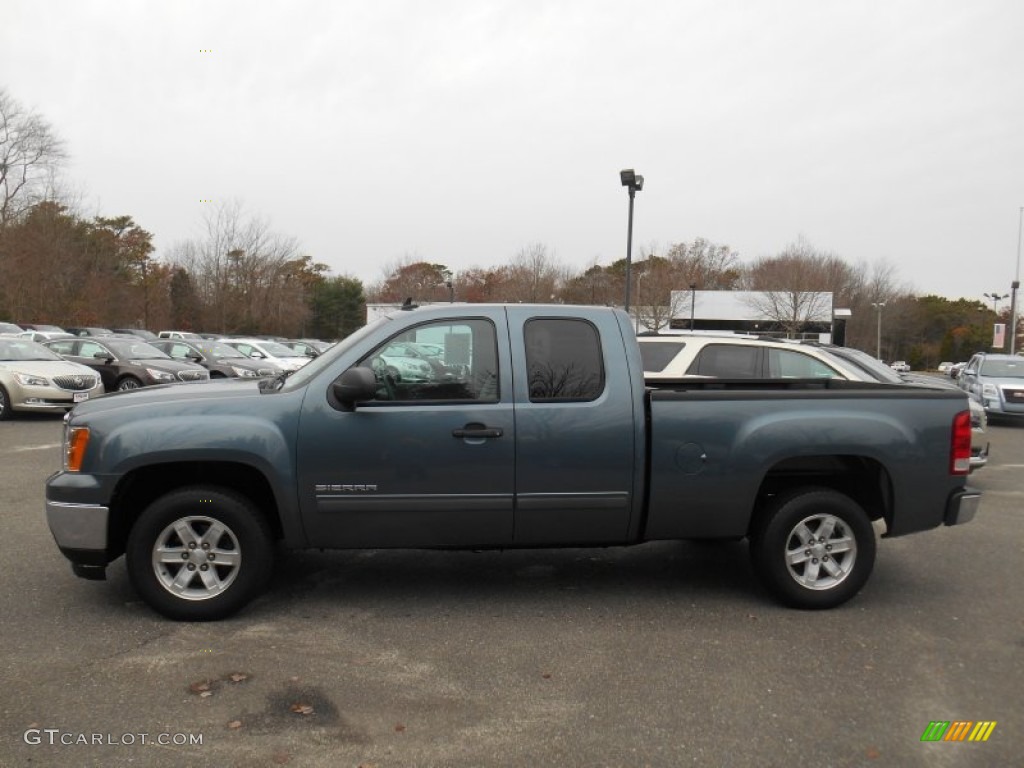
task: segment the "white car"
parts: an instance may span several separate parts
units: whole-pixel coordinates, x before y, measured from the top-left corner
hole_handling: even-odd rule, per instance
[[[783,340],[771,340],[747,335],[722,333],[638,336],[646,380],[676,379],[686,377],[704,377],[734,379],[816,378],[858,379],[854,370],[832,356],[819,352],[817,348]]]
[[[435,379],[433,367],[427,359],[417,356],[417,352],[411,343],[394,343],[387,346],[376,355],[371,363],[374,370],[384,372],[393,377],[395,381],[412,382],[428,382]]]
[[[296,371],[311,360],[309,356],[299,354],[294,350],[278,342],[263,339],[251,338],[225,338],[218,340],[235,348],[248,357],[268,361],[286,371]]]
[[[911,369],[910,365],[904,361],[899,360],[891,363],[890,366],[891,369],[897,372],[904,373],[909,373]]]
[[[9,337],[0,339],[0,420],[11,419],[15,411],[44,413],[69,411],[75,404],[103,394],[104,388],[99,375],[89,367],[64,360],[61,356],[38,343],[26,338]]]

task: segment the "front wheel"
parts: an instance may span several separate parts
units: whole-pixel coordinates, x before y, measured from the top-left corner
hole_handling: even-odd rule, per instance
[[[0,385],[0,421],[7,420],[13,418],[13,412],[9,395],[2,385]]]
[[[272,537],[266,520],[249,500],[226,489],[195,487],[172,492],[158,499],[145,509],[131,531],[126,548],[126,564],[132,583],[141,596],[152,608],[172,619],[188,621],[216,620],[229,616],[244,606],[260,593],[269,581],[273,560]]]
[[[849,600],[864,586],[872,571],[876,552],[875,532],[867,515],[860,505],[844,494],[826,488],[805,488],[782,496],[763,514],[751,535],[750,545],[752,562],[756,573],[774,595],[785,604],[799,608],[818,609],[835,607]]]
[[[130,376],[126,376],[118,382],[116,389],[119,391],[125,391],[137,389],[142,387],[142,382],[137,378]]]

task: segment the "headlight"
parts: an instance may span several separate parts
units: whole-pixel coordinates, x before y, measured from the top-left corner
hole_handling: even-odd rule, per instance
[[[236,376],[244,378],[257,378],[257,374],[254,370],[234,366],[230,366]]]
[[[982,392],[983,396],[988,398],[997,399],[998,395],[996,387],[992,384],[987,383],[983,385]]]
[[[161,382],[172,382],[176,380],[173,374],[153,369],[147,368],[146,371],[154,380]]]
[[[27,386],[48,386],[50,383],[48,379],[44,377],[22,373],[15,373],[14,375],[16,380],[21,384]]]

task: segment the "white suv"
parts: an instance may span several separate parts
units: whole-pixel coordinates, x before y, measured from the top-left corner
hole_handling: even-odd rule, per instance
[[[773,340],[738,334],[682,334],[670,335],[638,336],[646,380],[675,379],[686,377],[706,377],[732,379],[818,378],[861,379],[856,370],[830,355],[821,353],[817,348],[783,340]]]

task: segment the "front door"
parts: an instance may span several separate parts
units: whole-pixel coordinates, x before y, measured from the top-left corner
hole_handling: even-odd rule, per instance
[[[311,388],[305,397],[298,444],[299,489],[305,525],[311,546],[350,548],[460,546],[507,546],[512,542],[515,428],[506,320],[501,309],[482,309],[480,317],[428,323],[408,329],[379,345],[356,364],[374,370],[378,385],[377,398],[348,412],[331,403],[327,387]],[[442,346],[439,365],[401,354],[403,344]]]

